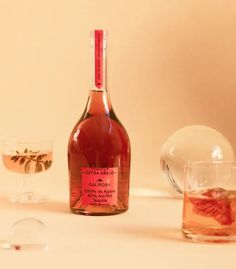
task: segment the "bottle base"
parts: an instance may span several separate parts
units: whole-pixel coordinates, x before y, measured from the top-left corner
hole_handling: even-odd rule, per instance
[[[127,211],[128,209],[129,208],[116,209],[118,208],[112,209],[110,208],[105,210],[100,208],[98,209],[94,208],[93,209],[71,208],[71,212],[77,214],[89,216],[102,216],[115,215],[123,213]]]

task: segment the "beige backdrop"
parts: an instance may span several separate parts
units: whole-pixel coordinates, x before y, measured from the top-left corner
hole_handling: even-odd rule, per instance
[[[224,133],[236,149],[236,77],[235,73],[236,67],[236,3],[232,0],[224,1],[206,0],[202,1],[146,0],[121,0],[117,1],[105,0],[0,0],[0,87],[1,91],[0,106],[0,138],[24,136],[52,137],[54,141],[55,160],[53,169],[45,176],[54,186],[58,182],[67,185],[67,162],[66,151],[69,134],[84,109],[87,98],[89,82],[89,31],[95,28],[104,28],[110,32],[109,82],[112,100],[115,111],[128,130],[132,144],[132,186],[164,188],[166,184],[160,175],[159,154],[162,144],[171,133],[184,126],[192,124],[204,124],[215,128]],[[14,182],[13,175],[6,172],[1,164],[1,181]]]

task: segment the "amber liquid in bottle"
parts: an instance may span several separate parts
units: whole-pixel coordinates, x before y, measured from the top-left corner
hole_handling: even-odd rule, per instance
[[[128,208],[129,196],[130,158],[130,144],[128,135],[123,126],[114,113],[110,100],[106,85],[106,55],[107,39],[106,32],[102,30],[96,30],[92,32],[92,43],[91,47],[93,58],[93,71],[91,87],[86,108],[81,118],[74,128],[69,139],[68,152],[69,177],[70,183],[70,205],[71,211],[78,214],[93,215],[110,215],[125,212]]]

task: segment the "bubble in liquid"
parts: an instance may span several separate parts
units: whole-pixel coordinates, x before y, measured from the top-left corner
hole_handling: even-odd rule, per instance
[[[25,218],[20,220],[13,224],[11,228],[9,240],[9,244],[11,249],[16,250],[48,250],[46,231],[46,227],[44,223],[41,221],[37,219],[33,218]]]
[[[178,130],[169,137],[164,144],[161,150],[160,158],[161,168],[163,174],[170,182],[174,188],[176,190],[180,193],[183,193],[184,183],[184,170],[186,165],[188,161],[234,161],[234,154],[233,149],[229,141],[221,133],[216,130],[206,126],[200,125],[191,125]]]

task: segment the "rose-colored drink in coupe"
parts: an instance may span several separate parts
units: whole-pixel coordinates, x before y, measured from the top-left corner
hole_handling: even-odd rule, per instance
[[[105,55],[106,51],[106,32],[102,30],[94,30],[92,36],[93,73],[91,87],[86,108],[81,118],[74,128],[69,139],[68,152],[68,158],[70,185],[70,207],[72,212],[87,215],[104,215],[117,214],[128,210],[129,188],[130,160],[130,145],[129,138],[125,129],[114,113],[107,89],[106,80],[106,59]]]
[[[29,174],[33,173],[37,173],[45,171],[50,168],[50,167],[52,163],[52,152],[50,151],[33,151],[26,149],[22,152],[15,151],[13,152],[7,152],[2,155],[4,166],[9,170],[13,172],[20,173],[29,173]]]
[[[203,190],[186,192],[184,196],[183,224],[183,232],[186,237],[190,237],[194,239],[194,235],[201,235],[204,239],[204,236],[208,236],[215,237],[216,241],[220,241],[221,236],[225,238],[232,236],[236,236],[236,191],[230,190],[226,190],[222,188],[210,188]]]

